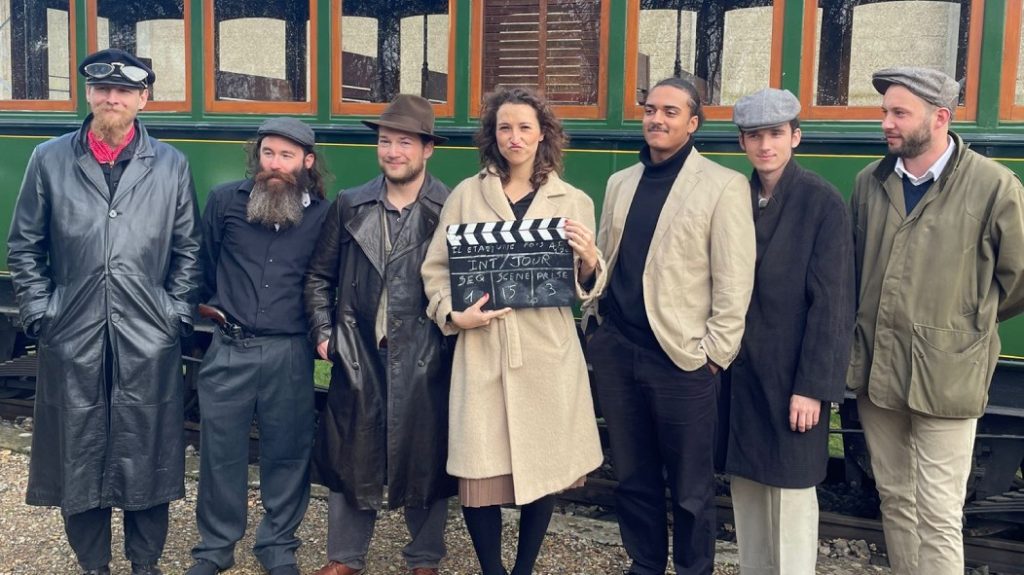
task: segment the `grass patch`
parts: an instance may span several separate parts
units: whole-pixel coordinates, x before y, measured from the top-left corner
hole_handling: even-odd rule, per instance
[[[830,433],[828,441],[829,453],[830,457],[835,457],[840,458],[844,457],[844,447],[842,435],[837,433]],[[837,411],[830,410],[829,429],[841,429],[840,417]]]

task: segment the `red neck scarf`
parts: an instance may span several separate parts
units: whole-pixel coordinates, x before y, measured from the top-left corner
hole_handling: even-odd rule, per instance
[[[110,146],[99,138],[90,130],[87,135],[88,143],[91,151],[94,157],[99,163],[104,164],[113,165],[116,161],[119,155],[132,140],[135,134],[135,126],[133,121],[121,144],[115,148]]]

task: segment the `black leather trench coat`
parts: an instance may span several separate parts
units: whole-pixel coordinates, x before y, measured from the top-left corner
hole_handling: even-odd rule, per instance
[[[849,214],[841,197],[830,183],[791,160],[784,170],[771,203],[758,216],[755,223],[757,250],[754,287],[739,356],[727,372],[729,435],[725,471],[765,484],[785,488],[807,488],[821,482],[826,474],[829,403],[843,398],[852,334],[854,308],[853,248]],[[793,393],[822,400],[821,423],[803,434],[789,429],[789,402]],[[752,181],[752,211],[758,213],[757,192],[760,188],[755,171]]]
[[[428,173],[421,192],[397,238],[389,260],[385,262],[379,201],[384,184],[383,176],[339,195],[327,216],[306,279],[305,298],[314,343],[329,337],[329,354],[333,364],[326,408],[320,417],[313,459],[320,479],[330,490],[341,492],[361,509],[381,509],[385,483],[388,507],[425,507],[456,492],[456,482],[447,474],[448,398],[453,345],[425,315],[426,301],[420,269],[449,189]],[[382,364],[375,329],[376,314],[384,285],[388,287],[386,366]]]
[[[83,141],[82,130],[42,143],[32,154],[16,204],[8,241],[8,260],[24,326],[31,326],[40,319],[37,390],[27,503],[61,507],[65,516],[108,505],[137,511],[184,496],[183,378],[179,337],[183,322],[191,324],[191,309],[199,282],[197,208],[191,174],[184,154],[148,136],[142,124],[137,124],[135,153],[121,177],[112,202],[102,170]],[[106,369],[112,384],[108,395]]]

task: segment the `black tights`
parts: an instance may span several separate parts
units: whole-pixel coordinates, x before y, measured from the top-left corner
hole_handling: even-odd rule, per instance
[[[482,575],[507,575],[501,559],[501,536],[502,522],[500,505],[483,507],[462,507],[464,518],[482,569]],[[515,563],[511,575],[531,575],[552,515],[555,503],[555,495],[549,495],[521,507],[518,545]]]

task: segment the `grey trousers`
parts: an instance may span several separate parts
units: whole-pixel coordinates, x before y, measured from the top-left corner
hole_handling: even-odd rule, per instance
[[[235,340],[217,333],[200,367],[198,387],[201,417],[200,476],[196,513],[200,541],[192,551],[193,558],[209,560],[223,570],[234,564],[234,545],[244,534],[247,523],[249,431],[255,414],[260,434],[260,481],[264,515],[256,533],[254,554],[266,569],[296,563],[294,554],[301,542],[294,534],[305,514],[309,499],[309,464],[314,434],[313,349],[304,335],[263,337]]]
[[[377,510],[361,510],[349,503],[342,493],[331,491],[328,498],[328,520],[327,549],[328,559],[342,563],[355,569],[366,568],[366,560],[377,517]],[[404,508],[406,524],[410,534],[410,541],[403,549],[402,553],[409,569],[421,567],[436,568],[446,553],[444,535],[448,513],[447,498],[436,501],[428,508]]]

